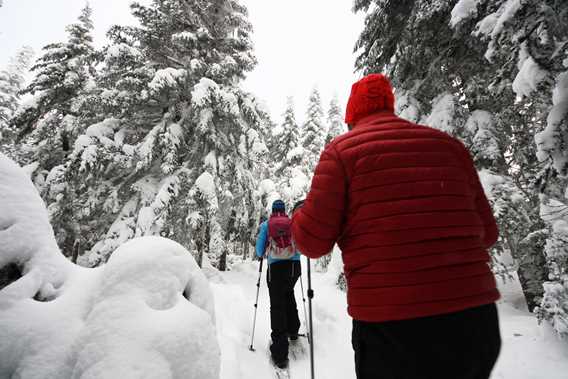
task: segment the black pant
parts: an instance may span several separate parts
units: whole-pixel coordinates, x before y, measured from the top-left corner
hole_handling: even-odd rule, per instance
[[[448,314],[405,320],[373,323],[353,320],[352,342],[355,353],[355,366],[357,379],[488,379],[498,356],[501,344],[497,311],[495,304],[491,304]]]
[[[301,273],[301,266],[299,261],[281,261],[272,263],[269,267],[267,274],[267,280],[270,299],[271,332],[272,343],[270,348],[272,356],[275,362],[281,362],[287,359],[288,355],[288,335],[293,335],[298,333],[300,323],[294,293],[294,287]]]

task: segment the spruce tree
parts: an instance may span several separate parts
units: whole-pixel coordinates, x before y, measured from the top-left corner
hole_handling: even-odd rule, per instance
[[[343,120],[342,113],[338,101],[337,96],[334,96],[331,101],[328,112],[327,123],[328,127],[328,131],[326,139],[326,145],[334,138],[344,133],[346,130],[345,124]]]
[[[26,150],[29,154],[29,159],[38,162],[42,170],[48,171],[62,162],[71,151],[74,140],[78,134],[77,119],[81,112],[83,97],[92,83],[94,50],[92,46],[92,35],[91,8],[87,5],[82,11],[77,23],[67,26],[68,39],[66,42],[49,44],[43,48],[43,54],[31,69],[35,76],[31,83],[21,93],[33,95],[33,100],[19,110],[11,122],[16,130],[20,139],[25,138],[24,142]]]
[[[555,217],[551,217],[548,211],[541,211],[543,230],[536,234],[536,240],[544,252],[544,257],[537,259],[526,259],[527,254],[523,254],[529,274],[535,272],[535,263],[545,267],[540,279],[542,301],[537,311],[540,318],[549,320],[560,334],[568,335],[568,261],[566,253],[566,238],[565,217],[561,217],[568,208],[564,193],[568,183],[568,165],[566,143],[566,133],[568,129],[568,4],[564,2],[543,0],[531,2],[510,2],[494,0],[477,3],[467,12],[462,0],[453,10],[451,23],[457,30],[468,29],[469,25],[475,25],[474,34],[485,43],[486,50],[484,56],[496,69],[492,84],[495,88],[510,88],[522,100],[515,105],[521,106],[520,113],[528,113],[530,129],[536,143],[536,156],[540,164],[539,170],[528,170],[522,174],[531,176],[540,193],[541,208],[550,210]]]
[[[65,168],[64,176],[74,197],[75,208],[80,208],[85,246],[89,253],[83,259],[85,264],[97,265],[105,261],[118,245],[135,236],[159,234],[176,240],[195,254],[201,265],[207,261],[225,270],[231,251],[247,256],[260,210],[256,196],[257,181],[265,167],[266,149],[263,138],[269,119],[254,97],[239,87],[239,82],[256,64],[250,39],[251,27],[246,18],[246,9],[236,1],[210,1],[156,0],[147,5],[135,3],[130,7],[140,26],[114,26],[109,33],[112,44],[104,49],[103,65],[98,81],[98,121],[87,128],[79,138]]]
[[[315,87],[309,96],[305,122],[303,126],[303,138],[302,145],[305,150],[305,161],[306,167],[310,176],[312,175],[320,155],[324,147],[327,134],[327,129],[323,121],[324,114],[321,103],[320,93]]]
[[[276,162],[283,162],[286,160],[287,154],[297,147],[298,147],[301,141],[300,138],[300,128],[296,121],[293,99],[288,96],[286,109],[283,116],[285,118],[280,126],[280,132],[276,138],[275,142],[273,144],[273,160]]]
[[[21,97],[20,93],[24,88],[26,76],[34,54],[33,49],[29,47],[23,47],[9,62],[6,68],[0,72],[0,151],[5,154],[15,159],[15,148],[14,144],[16,136],[16,132],[10,123],[11,118],[13,117],[20,104]]]

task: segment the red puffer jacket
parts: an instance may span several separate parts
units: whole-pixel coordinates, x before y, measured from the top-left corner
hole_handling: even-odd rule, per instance
[[[489,256],[486,250],[496,242],[498,235],[496,223],[468,151],[461,142],[440,131],[408,122],[395,116],[390,112],[380,112],[368,116],[357,122],[353,130],[333,140],[322,153],[305,204],[293,215],[292,232],[296,245],[302,253],[312,258],[317,258],[330,252],[336,242],[342,251],[347,282],[348,313],[355,319],[375,322],[406,319],[447,313],[494,302],[499,298],[494,277],[488,265]]]

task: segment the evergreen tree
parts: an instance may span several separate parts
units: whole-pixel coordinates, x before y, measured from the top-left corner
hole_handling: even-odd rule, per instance
[[[568,220],[566,206],[555,201],[549,201],[546,207],[546,213],[549,218],[550,232],[546,239],[545,251],[549,274],[548,280],[544,284],[544,293],[543,298],[536,312],[540,320],[547,320],[552,324],[557,333],[563,336],[568,335]]]
[[[11,119],[15,113],[20,103],[20,92],[23,90],[25,82],[25,76],[28,71],[30,64],[34,54],[33,49],[29,47],[23,47],[10,61],[8,65],[4,70],[0,71],[0,151],[15,159],[14,143],[16,135],[15,131],[10,124]]]
[[[296,121],[293,100],[290,96],[287,100],[287,105],[284,114],[284,119],[280,127],[280,131],[273,144],[273,158],[275,162],[285,162],[288,153],[300,145],[300,129]]]
[[[487,43],[484,56],[496,69],[492,83],[495,88],[511,88],[517,96],[522,98],[520,114],[529,112],[533,126],[528,128],[533,134],[536,145],[536,156],[541,165],[540,170],[528,170],[523,175],[531,175],[540,192],[541,208],[550,210],[555,215],[563,214],[568,208],[564,194],[568,183],[568,166],[566,142],[568,127],[568,6],[566,2],[542,0],[531,2],[511,2],[493,0],[475,2],[475,7],[466,7],[464,2],[460,1],[453,10],[451,23],[457,30],[466,29],[475,22],[475,35]],[[537,234],[538,245],[544,249],[544,257],[538,259],[538,263],[545,268],[539,278],[544,290],[539,293],[543,298],[537,312],[540,318],[549,320],[560,334],[568,335],[568,260],[565,252],[567,240],[563,217],[552,217],[541,211],[542,220],[548,228]],[[527,263],[531,273],[535,271],[534,259],[529,259]]]
[[[78,135],[77,124],[77,118],[81,112],[83,97],[92,83],[93,63],[92,31],[93,27],[91,20],[92,9],[87,5],[82,11],[77,23],[67,26],[68,39],[66,42],[49,44],[43,48],[44,53],[31,69],[35,76],[30,85],[21,92],[25,94],[30,94],[34,96],[32,100],[17,113],[11,122],[16,129],[20,137],[26,137],[25,146],[31,159],[39,163],[42,170],[48,171],[62,162],[65,156],[70,153],[74,138]]]
[[[303,127],[303,138],[302,145],[305,150],[305,159],[306,169],[311,176],[318,160],[320,154],[324,147],[327,131],[323,120],[324,114],[321,103],[320,95],[318,89],[314,88],[311,93],[308,101],[308,105],[306,115],[306,120]]]
[[[342,113],[338,101],[337,96],[334,96],[331,101],[329,106],[327,122],[328,126],[328,131],[326,139],[326,145],[334,138],[344,133],[346,130],[345,124],[343,120]]]
[[[246,18],[246,9],[236,1],[210,1],[156,0],[147,5],[135,3],[130,7],[140,26],[114,26],[109,33],[112,44],[105,48],[103,66],[98,80],[97,119],[79,138],[60,178],[51,180],[51,190],[63,184],[73,196],[74,208],[78,209],[87,256],[85,264],[96,265],[105,261],[115,248],[126,240],[139,235],[164,235],[179,242],[195,254],[201,265],[208,261],[225,270],[229,252],[238,251],[246,257],[260,210],[256,196],[257,181],[265,167],[266,147],[262,137],[270,120],[252,95],[240,89],[239,82],[255,63],[250,36],[251,27]],[[62,200],[52,203],[54,208],[62,208]]]

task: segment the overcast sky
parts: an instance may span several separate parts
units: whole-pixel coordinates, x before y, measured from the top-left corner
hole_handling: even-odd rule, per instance
[[[266,0],[240,0],[248,7],[250,19],[254,28],[253,38],[259,63],[244,83],[244,87],[265,101],[275,120],[280,122],[287,96],[294,96],[298,120],[303,121],[308,94],[315,85],[319,88],[326,110],[332,95],[336,93],[343,108],[348,97],[351,83],[360,76],[353,73],[354,57],[352,53],[354,43],[363,26],[362,15],[355,15],[351,12],[352,0],[288,0],[284,1]],[[31,45],[38,53],[43,45],[66,39],[65,25],[75,22],[84,4],[82,0],[5,0],[0,12],[0,67],[5,65],[9,58],[23,45]],[[97,46],[105,45],[105,31],[113,24],[133,23],[128,6],[131,0],[89,0],[94,11],[93,20],[95,27],[95,42]]]

